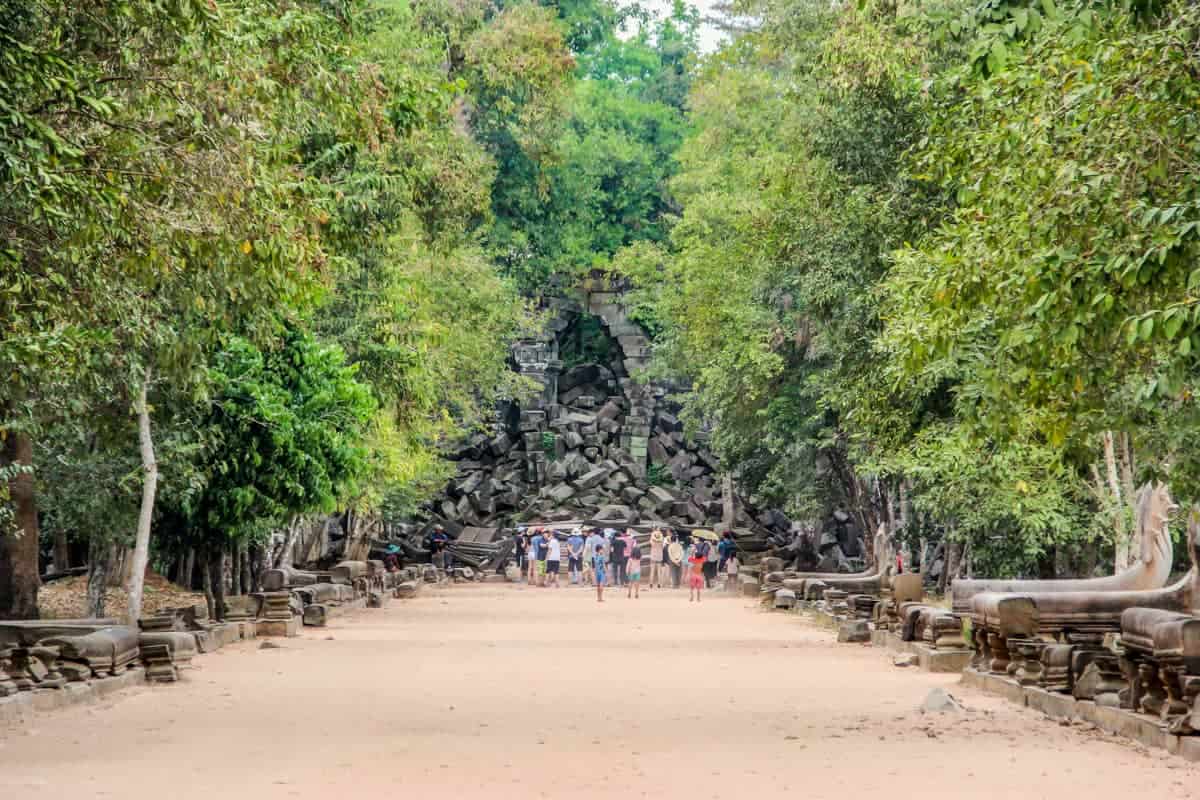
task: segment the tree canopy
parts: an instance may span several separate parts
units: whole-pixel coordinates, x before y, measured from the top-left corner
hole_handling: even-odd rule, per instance
[[[159,565],[193,550],[257,547],[299,517],[336,510],[407,520],[449,477],[448,445],[492,423],[497,403],[529,391],[510,366],[511,344],[540,330],[539,304],[603,273],[624,282],[629,313],[653,338],[652,376],[671,379],[690,432],[701,432],[754,500],[815,524],[836,508],[853,514],[867,531],[884,522],[905,538],[957,547],[978,571],[1013,574],[1128,560],[1134,487],[1145,478],[1167,479],[1181,501],[1199,499],[1200,461],[1189,444],[1200,421],[1193,384],[1200,347],[1197,71],[1200,10],[1180,0],[1128,3],[1081,0],[790,0],[738,3],[739,25],[713,53],[700,53],[700,14],[682,2],[662,16],[606,0],[551,3],[426,0],[231,0],[0,3],[0,375],[0,614],[35,615],[38,573],[84,547],[94,571],[125,550]]]

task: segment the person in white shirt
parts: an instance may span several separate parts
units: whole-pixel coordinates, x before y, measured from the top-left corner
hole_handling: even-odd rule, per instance
[[[549,534],[546,570],[547,586],[551,585],[558,587],[558,582],[561,556],[561,544],[556,531],[551,531]]]
[[[590,585],[594,584],[595,576],[593,564],[597,546],[600,546],[603,555],[605,542],[604,537],[595,529],[591,529],[585,541],[584,549],[585,557],[585,580]]]

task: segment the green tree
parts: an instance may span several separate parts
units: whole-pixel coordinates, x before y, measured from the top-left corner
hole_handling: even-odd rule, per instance
[[[187,499],[185,508],[195,542],[203,543],[218,566],[229,543],[257,539],[297,514],[334,511],[339,502],[361,490],[360,481],[369,474],[370,452],[367,446],[371,420],[376,407],[368,386],[357,381],[340,348],[321,345],[307,333],[294,329],[285,333],[279,345],[263,351],[244,338],[228,336],[212,367],[214,394],[209,412],[202,423],[208,443],[200,465],[204,486]],[[214,612],[223,616],[219,578],[214,584]]]

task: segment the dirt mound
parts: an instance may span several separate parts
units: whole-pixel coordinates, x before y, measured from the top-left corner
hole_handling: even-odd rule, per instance
[[[86,616],[87,575],[58,580],[45,585],[39,591],[38,602],[42,617],[49,619],[75,618]],[[143,609],[143,614],[152,614],[163,608],[204,602],[204,594],[186,590],[154,572],[148,570],[145,583]],[[123,586],[107,589],[106,595],[105,616],[123,618],[128,609],[128,602]]]

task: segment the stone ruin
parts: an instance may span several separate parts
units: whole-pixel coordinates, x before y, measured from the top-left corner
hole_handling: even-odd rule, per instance
[[[289,568],[265,572],[263,592],[225,598],[224,620],[210,620],[205,604],[165,609],[142,618],[136,627],[111,619],[0,621],[0,702],[13,695],[59,690],[127,676],[154,682],[172,682],[180,679],[180,671],[190,666],[195,654],[210,652],[232,642],[264,636],[296,636],[302,626],[322,626],[337,613],[353,607],[381,607],[392,597],[413,597],[423,582],[442,579],[432,567],[413,567],[398,571],[387,571],[381,561],[343,561],[327,572],[310,572]]]
[[[512,351],[516,369],[541,389],[529,402],[506,405],[493,432],[472,436],[452,456],[458,473],[425,509],[429,525],[411,533],[427,535],[432,523],[442,524],[454,540],[463,531],[491,531],[471,539],[473,545],[487,544],[502,531],[533,520],[543,523],[584,522],[620,527],[642,523],[664,524],[682,528],[718,526],[724,515],[719,462],[707,448],[703,432],[691,441],[684,434],[677,404],[670,399],[671,386],[645,377],[651,346],[645,332],[626,312],[619,290],[585,290],[581,301],[555,297],[545,302],[551,319],[542,338],[519,342]],[[803,530],[778,509],[756,510],[738,495],[733,498],[734,527],[742,553],[781,554],[792,567],[821,565],[830,572],[853,569],[861,535],[850,516],[839,509],[817,530]],[[570,347],[581,325],[596,325],[610,343],[607,356],[564,367],[564,355],[579,362],[579,352]],[[503,568],[493,549],[466,546],[462,553],[473,568],[487,571]],[[407,557],[422,558],[411,537],[404,545]]]
[[[667,400],[668,386],[638,379],[650,360],[650,342],[639,325],[629,319],[616,292],[589,292],[584,305],[567,299],[548,300],[551,319],[543,338],[517,343],[512,354],[519,373],[533,380],[541,390],[522,406],[507,406],[492,436],[476,435],[456,454],[457,476],[428,510],[442,524],[478,527],[508,527],[515,522],[536,519],[548,522],[595,518],[625,524],[650,519],[683,525],[699,525],[722,517],[722,500],[717,461],[702,444],[686,441],[676,406]],[[610,347],[607,360],[582,362],[565,369],[560,352],[591,314],[598,321]],[[743,510],[741,525],[751,522]]]
[[[970,621],[976,650],[975,667],[986,665],[989,671],[1005,672],[1010,664],[1008,644],[1009,639],[1030,639],[1041,635],[1072,638],[1078,641],[1102,641],[1105,634],[1119,630],[1119,616],[1125,608],[1141,605],[1181,611],[1190,610],[1190,583],[1187,579],[1165,590],[1174,553],[1168,520],[1175,507],[1165,486],[1148,484],[1138,492],[1137,513],[1140,561],[1117,575],[1104,578],[1073,580],[1005,581],[958,581],[952,586],[953,610]]]
[[[803,572],[792,569],[785,569],[783,559],[779,557],[764,559],[762,578],[759,589],[765,605],[771,603],[770,598],[783,594],[784,602],[774,607],[788,607],[787,598],[818,603],[822,600],[832,613],[849,613],[863,619],[870,619],[877,602],[889,596],[894,570],[894,547],[885,527],[881,524],[874,539],[875,564],[872,568],[855,573],[827,572]]]
[[[874,541],[875,567],[855,574],[802,572],[783,568],[783,559],[767,557],[762,560],[761,580],[748,576],[742,579],[743,594],[758,594],[764,606],[779,610],[802,609],[814,611],[839,629],[839,641],[860,643],[875,640],[876,635],[892,634],[899,638],[908,611],[919,608],[940,611],[922,603],[924,592],[924,576],[920,573],[894,574],[894,544],[881,524]],[[937,625],[919,626],[908,638],[932,647],[948,647],[952,644],[945,634],[949,624],[957,637],[957,649],[965,654],[958,620],[946,612],[949,622],[939,616]]]
[[[1168,519],[1175,507],[1164,485],[1146,485],[1138,492],[1137,515],[1142,562],[1113,577],[1078,581],[967,581],[955,596],[955,610],[969,609],[963,616],[968,621],[974,653],[969,672],[1024,687],[1128,713],[1125,726],[1137,730],[1137,720],[1145,719],[1172,736],[1192,735],[1200,729],[1200,605],[1200,520],[1193,512],[1186,531],[1191,570],[1173,585],[1167,586],[1172,553]]]

